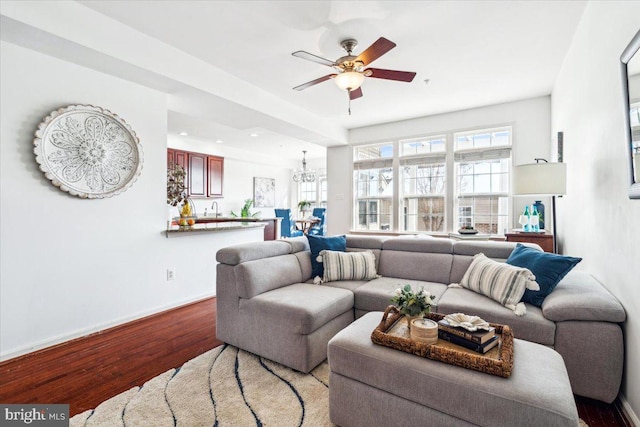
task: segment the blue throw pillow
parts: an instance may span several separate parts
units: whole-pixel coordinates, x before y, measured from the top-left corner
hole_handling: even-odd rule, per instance
[[[543,252],[517,243],[516,247],[512,252],[506,262],[511,265],[528,269],[536,276],[536,281],[540,287],[539,292],[526,289],[521,301],[540,307],[543,301],[554,289],[564,276],[580,262],[583,258],[572,257]]]
[[[346,252],[346,235],[334,236],[323,236],[307,235],[311,252],[312,278],[319,276],[322,279],[324,272],[323,264],[318,262],[317,258],[322,250],[326,250]]]

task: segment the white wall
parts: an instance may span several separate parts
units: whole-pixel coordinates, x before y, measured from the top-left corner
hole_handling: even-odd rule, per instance
[[[622,393],[624,401],[635,414],[635,423],[639,426],[640,403],[640,200],[630,200],[627,195],[629,177],[627,151],[623,118],[625,114],[622,95],[619,59],[622,52],[640,27],[640,2],[589,2],[552,92],[552,122],[554,131],[564,131],[564,159],[568,166],[567,193],[558,203],[558,231],[563,252],[584,258],[577,267],[593,274],[622,302],[628,316],[624,326],[626,355]]]
[[[147,314],[215,294],[215,251],[236,242],[262,240],[262,229],[166,239],[166,137],[167,111],[165,94],[1,41],[0,46],[1,141],[0,149],[0,355],[2,359],[91,332]],[[53,110],[71,104],[91,104],[101,106],[116,113],[130,124],[140,138],[144,153],[144,168],[136,183],[125,193],[108,199],[84,200],[69,195],[54,187],[38,168],[33,155],[33,134],[39,122]],[[176,279],[170,282],[166,280],[166,268],[176,268]]]
[[[327,209],[327,234],[332,235],[348,233],[352,229],[351,222],[351,215],[353,203],[352,199],[353,195],[353,146],[336,146],[327,149],[327,188],[328,192]]]
[[[505,125],[513,125],[513,151],[512,156],[514,165],[534,162],[534,158],[540,157],[551,160],[551,147],[550,96],[545,96],[525,100],[437,115],[355,129],[350,131],[350,143],[354,145],[365,143],[381,142],[404,138]],[[352,189],[352,147],[333,147],[328,149],[327,157],[329,176],[329,199],[328,210],[331,214],[330,234],[345,233],[351,229]],[[534,202],[533,198],[517,198],[513,215],[519,214],[525,203]]]

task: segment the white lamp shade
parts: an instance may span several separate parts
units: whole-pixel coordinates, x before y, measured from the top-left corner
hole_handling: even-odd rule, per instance
[[[362,84],[364,80],[365,76],[362,74],[357,72],[349,71],[337,75],[334,79],[335,82],[338,87],[344,90],[350,90],[350,91],[358,89]]]
[[[518,195],[562,195],[566,194],[566,163],[534,163],[516,166],[513,168],[513,194]]]

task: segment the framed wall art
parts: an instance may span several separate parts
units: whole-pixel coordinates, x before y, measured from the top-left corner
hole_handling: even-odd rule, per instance
[[[125,191],[132,186],[141,172],[143,161],[143,152],[136,134],[126,122],[115,114],[103,108],[89,105],[71,105],[52,112],[40,123],[35,133],[34,150],[37,162],[47,178],[56,186],[72,195],[90,199],[111,197]]]
[[[275,179],[271,178],[264,178],[254,177],[254,207],[259,208],[275,207]]]

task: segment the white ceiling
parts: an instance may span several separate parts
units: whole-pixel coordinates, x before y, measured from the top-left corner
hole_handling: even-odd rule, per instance
[[[185,130],[195,137],[245,142],[252,150],[269,144],[251,146],[246,134],[260,129],[265,137],[310,150],[311,157],[322,155],[325,146],[347,142],[333,136],[319,136],[318,127],[348,129],[550,94],[556,77],[585,7],[585,1],[290,1],[150,1],[78,0],[85,6],[209,64],[241,82],[238,93],[246,94],[247,84],[255,90],[256,96],[275,97],[274,109],[262,108],[258,111],[245,101],[235,100],[224,113],[215,100],[217,113],[189,115],[184,108],[169,116],[170,134]],[[298,92],[293,87],[333,72],[331,68],[294,57],[291,52],[302,50],[333,60],[345,54],[340,45],[341,39],[354,38],[360,42],[354,53],[361,52],[381,36],[391,40],[398,46],[373,63],[373,67],[418,72],[413,82],[407,83],[368,78],[362,87],[365,96],[351,103],[352,115],[347,114],[348,97],[331,80]],[[289,130],[281,111],[289,108],[299,116]],[[302,116],[317,127],[300,125]]]

